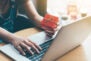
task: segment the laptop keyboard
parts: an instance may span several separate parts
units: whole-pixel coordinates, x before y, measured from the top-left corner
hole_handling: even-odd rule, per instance
[[[26,57],[30,59],[32,61],[41,61],[42,58],[45,53],[51,44],[52,40],[48,41],[40,45],[42,49],[40,52],[40,54],[35,54],[31,56],[29,53],[26,53]]]

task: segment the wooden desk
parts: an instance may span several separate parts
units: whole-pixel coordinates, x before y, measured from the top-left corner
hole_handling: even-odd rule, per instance
[[[91,41],[89,41],[91,40],[87,41],[82,45],[71,51],[62,57],[61,57],[56,61],[91,61],[91,50],[90,45],[91,47]],[[26,37],[28,36],[39,32],[40,31],[34,28],[29,28],[31,29],[27,29],[14,33],[19,36]],[[12,61],[10,58],[0,52],[0,61]],[[5,44],[0,44],[0,46],[4,45]]]
[[[71,51],[62,57],[57,60],[58,61],[91,61],[91,35],[88,37],[90,37],[89,40],[84,41],[82,44],[83,45],[81,45],[75,49]]]

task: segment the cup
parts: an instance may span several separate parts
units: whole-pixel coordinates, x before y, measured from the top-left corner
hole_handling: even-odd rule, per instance
[[[80,12],[81,13],[81,17],[83,17],[87,16],[87,10],[84,8],[82,8]]]
[[[83,17],[87,16],[87,13],[81,13],[81,17]]]

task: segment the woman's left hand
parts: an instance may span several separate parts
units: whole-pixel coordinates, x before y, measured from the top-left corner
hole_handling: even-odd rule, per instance
[[[57,28],[51,29],[53,28],[43,27],[42,28],[46,33],[48,37],[52,37],[60,28],[60,26],[61,25],[57,24]]]

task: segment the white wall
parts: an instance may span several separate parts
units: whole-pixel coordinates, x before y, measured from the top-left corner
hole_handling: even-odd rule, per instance
[[[79,9],[79,11],[83,11],[84,10],[90,13],[91,13],[90,10],[91,12],[91,0],[48,0],[48,8],[50,8],[54,10],[63,12],[66,11],[67,4],[69,4],[71,2],[75,3],[75,5],[76,3]]]

